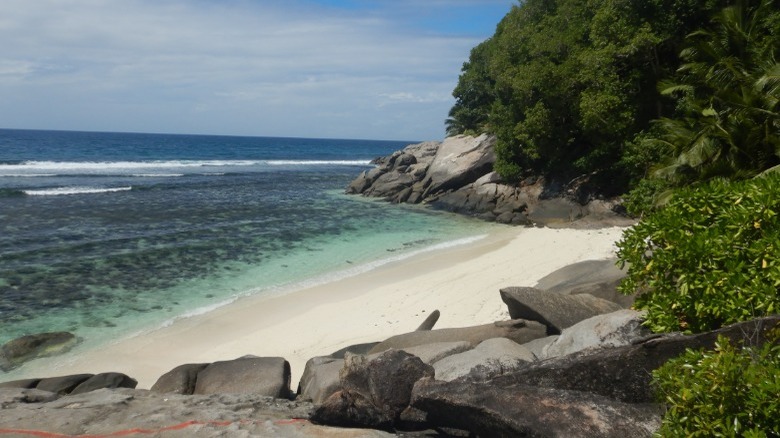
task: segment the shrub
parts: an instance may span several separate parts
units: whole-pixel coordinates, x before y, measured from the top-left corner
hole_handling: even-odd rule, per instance
[[[647,325],[655,332],[683,331],[698,332],[714,329],[724,325],[778,312],[780,305],[778,294],[780,277],[780,174],[770,173],[764,177],[740,182],[716,180],[704,185],[681,189],[665,207],[652,213],[635,226],[625,232],[617,245],[620,263],[629,263],[626,279],[621,283],[620,290],[624,293],[642,292],[635,302],[635,308],[647,310]]]
[[[668,362],[653,373],[659,400],[668,406],[659,435],[672,437],[755,437],[780,436],[780,345],[766,342],[763,347],[736,347],[730,344],[727,338],[720,337],[713,351],[699,351],[687,350],[685,354]]]

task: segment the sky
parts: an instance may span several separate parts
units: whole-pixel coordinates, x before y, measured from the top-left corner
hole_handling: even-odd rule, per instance
[[[406,140],[436,140],[445,137],[445,120],[454,100],[451,94],[471,48],[493,35],[496,25],[517,0],[1,0],[0,13],[0,128],[335,138]]]

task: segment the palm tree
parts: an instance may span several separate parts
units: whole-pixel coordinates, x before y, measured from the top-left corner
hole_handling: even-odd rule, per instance
[[[661,135],[651,140],[662,144],[670,151],[670,158],[654,174],[681,183],[708,179],[715,176],[736,177],[749,177],[780,163],[780,65],[778,61],[780,45],[780,33],[768,27],[776,25],[780,15],[775,0],[763,0],[753,7],[748,0],[740,0],[725,8],[714,18],[712,29],[696,31],[688,36],[689,46],[679,54],[684,63],[678,71],[680,83],[661,85],[662,94],[680,96],[678,107],[682,116],[674,119],[662,119],[657,122]]]

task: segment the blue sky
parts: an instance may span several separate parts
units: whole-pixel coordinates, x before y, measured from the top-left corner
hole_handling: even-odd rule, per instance
[[[444,121],[454,101],[451,92],[472,47],[492,35],[498,22],[517,1],[504,0],[2,0],[0,10],[0,127],[9,128],[381,139],[416,140],[441,139],[444,135]]]

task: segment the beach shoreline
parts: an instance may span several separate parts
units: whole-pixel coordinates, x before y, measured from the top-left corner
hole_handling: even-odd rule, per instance
[[[29,377],[46,377],[82,373],[122,372],[138,380],[138,388],[149,389],[161,375],[179,365],[187,363],[205,363],[233,359],[246,355],[266,357],[279,356],[290,361],[292,373],[291,387],[295,390],[308,358],[329,354],[348,345],[382,340],[394,335],[412,331],[434,310],[440,310],[441,316],[435,328],[459,327],[483,324],[510,318],[499,294],[499,288],[510,286],[531,286],[548,273],[567,265],[585,260],[603,259],[614,255],[615,245],[624,228],[576,229],[498,227],[484,238],[464,245],[428,251],[348,277],[275,296],[249,296],[205,313],[176,320],[169,325],[73,355],[40,359],[29,364],[25,373]]]

